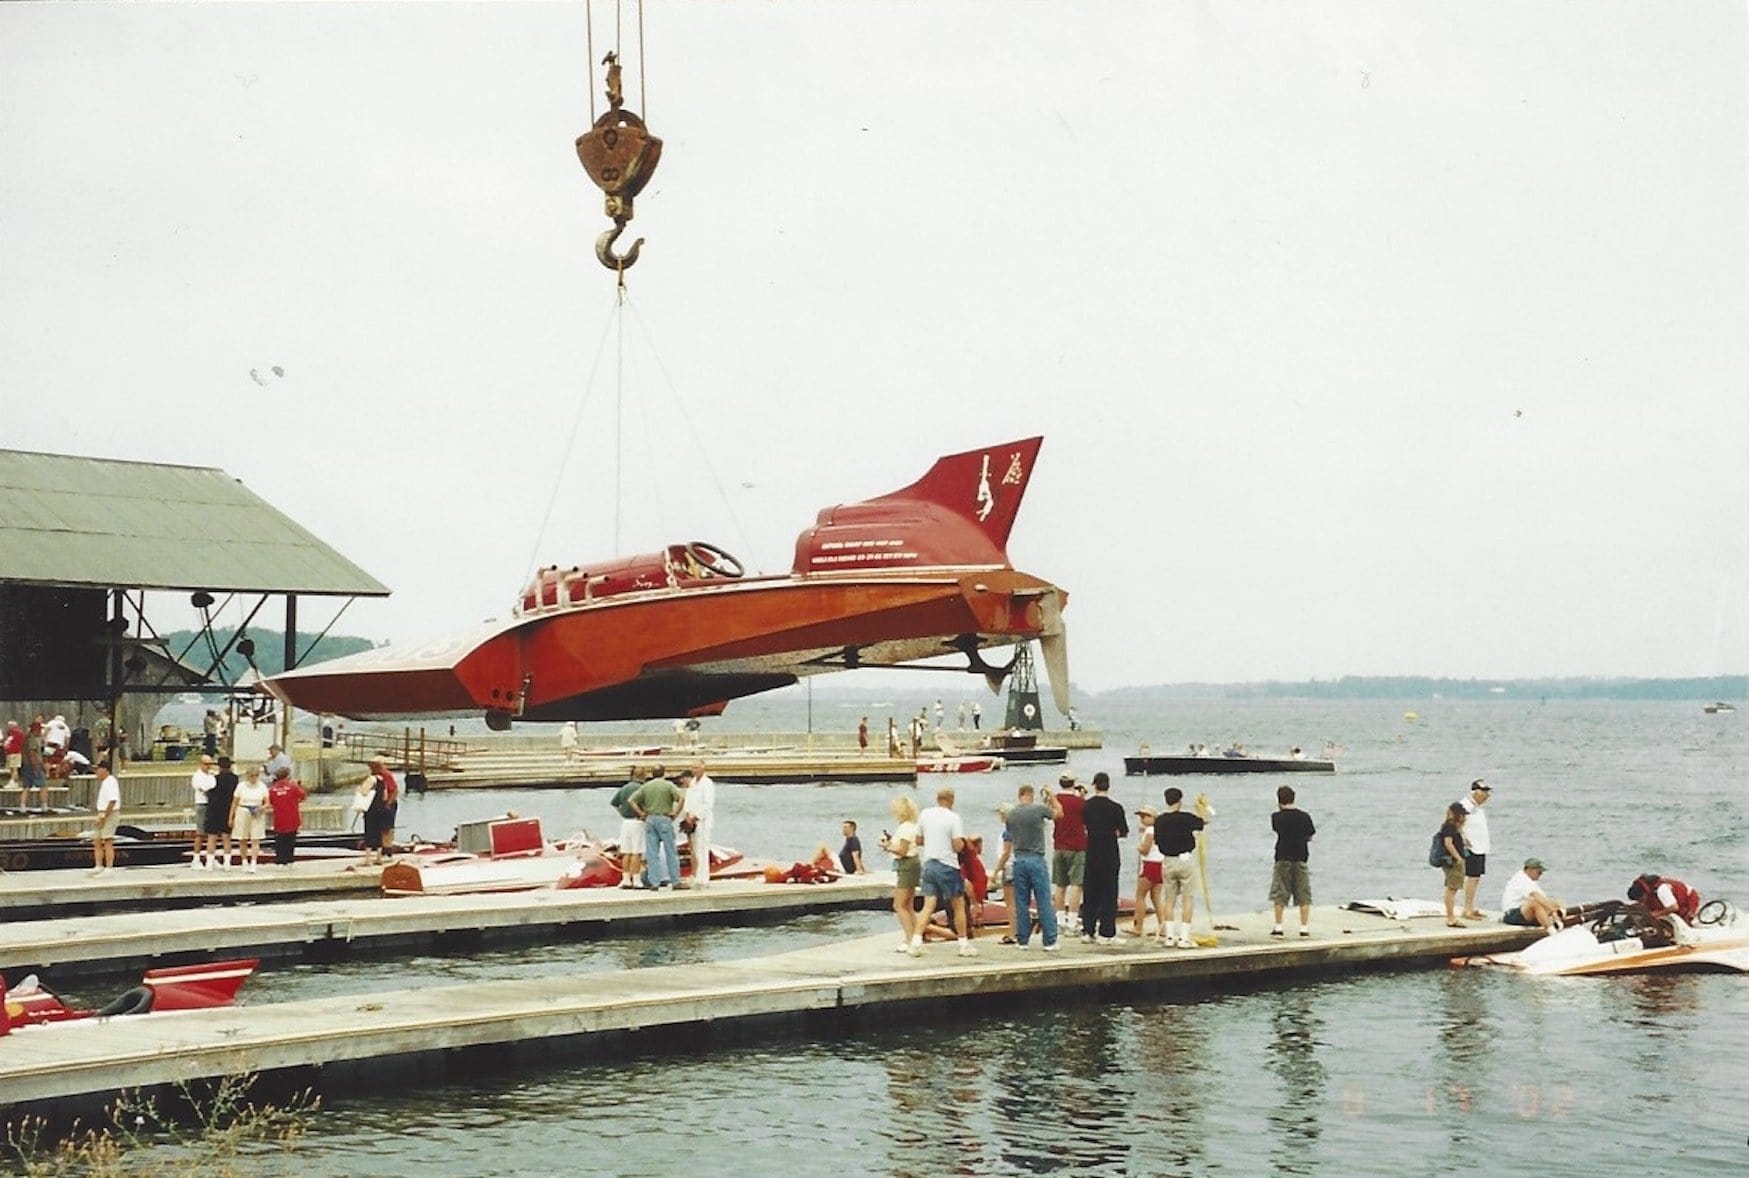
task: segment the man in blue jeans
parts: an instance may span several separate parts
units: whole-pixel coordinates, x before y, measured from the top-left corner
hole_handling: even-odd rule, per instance
[[[958,927],[958,956],[969,957],[976,955],[977,949],[969,943],[972,929],[964,882],[959,865],[959,855],[966,845],[962,820],[953,809],[955,794],[951,787],[942,787],[937,791],[936,805],[923,810],[917,818],[923,860],[921,886],[924,903],[915,923],[915,930],[908,950],[912,957],[921,955],[923,936],[938,905],[942,906],[950,924]]]
[[[691,777],[691,770],[680,771],[681,785],[669,781],[659,770],[632,795],[628,802],[646,827],[646,870],[652,887],[659,889],[676,888],[685,890],[688,886],[680,877],[674,818],[681,808],[683,801],[682,787]]]
[[[1050,878],[1046,857],[1050,843],[1045,831],[1045,821],[1054,821],[1062,816],[1062,807],[1047,788],[1043,803],[1035,802],[1034,786],[1026,784],[1019,787],[1017,804],[1007,812],[1007,828],[1012,850],[1013,898],[1017,945],[1023,950],[1029,948],[1033,924],[1032,908],[1035,904],[1045,952],[1058,950],[1058,928],[1052,904]]]

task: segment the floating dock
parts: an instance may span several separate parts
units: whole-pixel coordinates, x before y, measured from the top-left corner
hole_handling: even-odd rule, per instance
[[[917,776],[915,760],[844,752],[811,751],[800,748],[769,747],[760,749],[676,748],[637,753],[587,754],[568,760],[560,753],[544,751],[495,751],[464,754],[443,767],[429,766],[423,773],[425,789],[447,789],[616,787],[626,782],[634,769],[661,765],[670,773],[701,760],[712,777],[723,782],[751,784],[830,781],[839,782],[913,782]]]
[[[146,923],[139,914],[96,915],[68,919],[0,922],[0,969],[15,977],[33,969],[52,973],[52,981],[79,974],[109,974],[203,959],[214,953],[270,959],[331,959],[419,948],[474,948],[485,942],[550,938],[558,930],[620,930],[653,924],[767,920],[838,908],[888,908],[895,880],[887,871],[820,884],[768,884],[761,880],[716,880],[705,889],[653,892],[605,888],[317,901],[192,909],[157,913]],[[374,890],[378,869],[354,878]]]
[[[468,1066],[471,1051],[495,1060],[522,1047],[549,1061],[555,1051],[611,1046],[628,1036],[659,1032],[655,1042],[684,1043],[691,1052],[709,1045],[715,1031],[796,1019],[820,1031],[865,1017],[890,1018],[895,1011],[969,1002],[981,1004],[1031,993],[1206,984],[1446,964],[1449,957],[1517,949],[1533,941],[1538,933],[1504,925],[1479,925],[1462,931],[1326,908],[1316,910],[1315,937],[1271,939],[1264,913],[1227,920],[1239,930],[1220,933],[1220,946],[1196,950],[1158,949],[1152,941],[1123,937],[1116,946],[1091,946],[1065,939],[1062,952],[1050,954],[979,940],[979,956],[960,958],[952,942],[930,944],[918,958],[896,953],[891,934],[750,959],[450,986],[26,1028],[6,1038],[0,1051],[0,1116],[83,1102],[128,1089],[148,1090],[214,1077],[295,1072],[302,1083],[328,1071],[337,1081],[380,1067],[421,1063],[400,1073],[410,1080]],[[691,1028],[671,1039],[660,1038],[662,1029]]]
[[[342,857],[299,861],[286,868],[265,863],[253,874],[236,865],[226,869],[194,870],[187,865],[118,867],[93,877],[88,870],[49,870],[0,874],[0,931],[11,933],[17,925],[98,911],[148,907],[156,909],[380,892],[379,868],[365,866],[360,855]]]

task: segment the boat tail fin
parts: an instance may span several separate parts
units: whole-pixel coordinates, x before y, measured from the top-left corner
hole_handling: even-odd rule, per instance
[[[932,503],[973,522],[998,552],[1004,551],[1043,440],[1040,436],[940,457],[921,479],[902,489],[868,502],[877,503],[916,501]]]
[[[827,508],[818,513],[816,524],[798,537],[794,570],[798,574],[856,572],[874,569],[1007,565],[1006,545],[1043,438],[1036,437],[939,458],[921,479],[904,488],[870,500]]]

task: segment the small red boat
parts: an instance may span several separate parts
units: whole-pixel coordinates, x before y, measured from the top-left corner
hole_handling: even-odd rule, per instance
[[[388,647],[289,671],[264,683],[280,700],[306,711],[362,718],[481,713],[500,731],[516,719],[542,721],[674,718],[719,714],[729,701],[795,683],[803,676],[862,667],[894,666],[957,653],[968,671],[998,684],[1010,666],[987,664],[980,652],[1039,639],[1058,706],[1066,712],[1068,679],[1063,589],[1011,566],[1005,548],[1043,438],[1036,437],[940,458],[915,484],[871,500],[823,509],[797,540],[791,571],[783,575],[747,577],[737,558],[705,542],[677,543],[655,553],[539,572],[518,597],[511,617],[464,634],[407,647]]]
[[[200,965],[156,969],[145,972],[140,985],[130,989],[100,1009],[72,1008],[31,974],[10,989],[0,978],[0,1036],[25,1027],[60,1023],[83,1019],[232,1006],[240,988],[256,970],[259,959],[240,959]]]

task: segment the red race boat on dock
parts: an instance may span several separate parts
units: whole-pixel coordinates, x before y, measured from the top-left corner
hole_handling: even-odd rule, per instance
[[[140,985],[127,991],[101,1009],[69,1007],[61,997],[42,985],[34,973],[9,989],[0,977],[0,1037],[24,1027],[53,1024],[96,1017],[109,1017],[233,1006],[237,993],[259,965],[258,959],[240,959],[200,965],[156,969],[145,972]]]
[[[572,568],[545,567],[521,593],[512,616],[465,634],[406,648],[388,647],[287,672],[265,681],[274,696],[303,710],[362,719],[484,712],[489,725],[501,730],[514,721],[645,719],[719,714],[730,700],[793,684],[806,675],[871,666],[895,666],[957,652],[996,688],[1010,668],[984,662],[982,650],[1039,640],[1059,710],[1068,710],[1064,590],[1011,567],[1005,547],[1043,439],[1037,437],[940,458],[917,483],[876,499],[824,509],[798,539],[789,574],[747,578],[738,559],[703,541],[672,545],[661,552]]]

